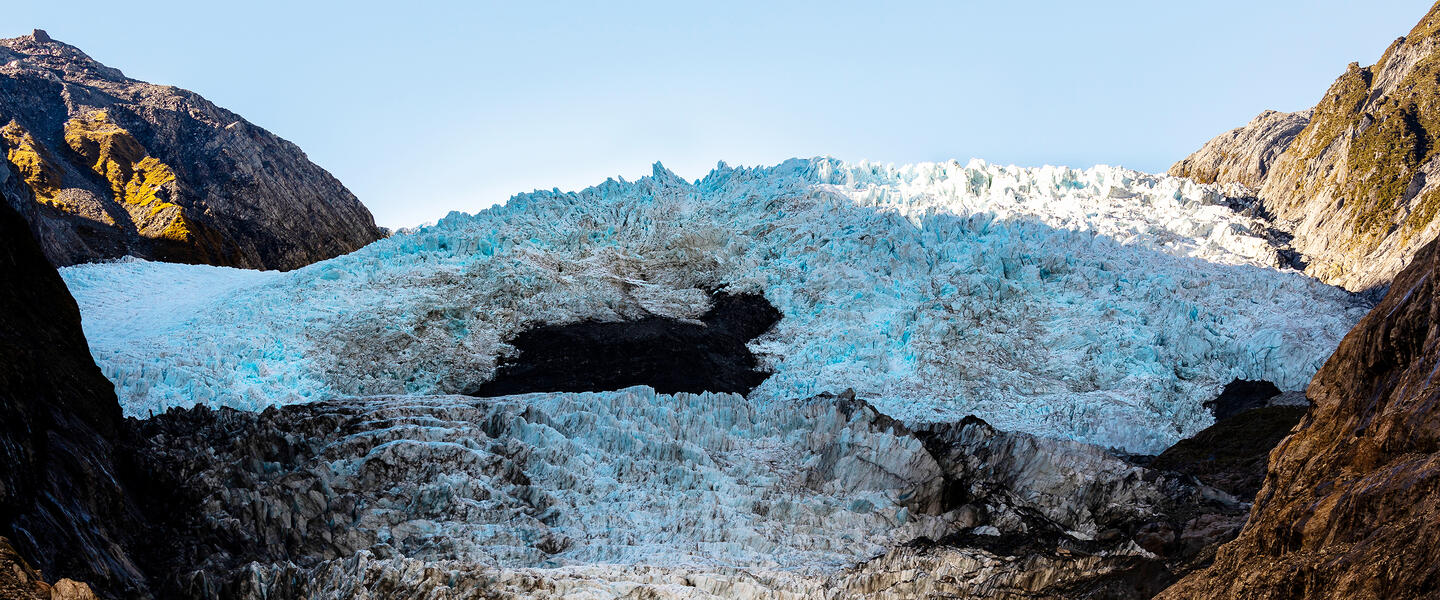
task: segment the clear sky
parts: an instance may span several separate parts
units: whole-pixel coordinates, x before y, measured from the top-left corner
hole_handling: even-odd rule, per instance
[[[434,220],[452,210],[475,211],[534,188],[579,189],[616,175],[637,179],[657,160],[687,179],[703,176],[719,159],[735,165],[773,164],[789,157],[822,155],[898,163],[979,157],[995,163],[1086,165],[1102,163],[1160,172],[1212,136],[1242,124],[1263,109],[1296,110],[1311,106],[1350,61],[1372,64],[1391,40],[1407,32],[1431,5],[1420,0],[1135,2],[656,2],[366,2],[151,0],[139,5],[68,0],[8,3],[0,35],[17,36],[37,27],[138,79],[188,88],[301,146],[314,161],[334,173],[372,209],[381,225],[396,227]]]

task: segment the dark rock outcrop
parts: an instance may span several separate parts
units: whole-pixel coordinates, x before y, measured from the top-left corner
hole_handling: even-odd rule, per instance
[[[937,513],[953,520],[957,530],[937,539],[916,539],[832,578],[826,586],[862,597],[916,598],[923,597],[1046,598],[1148,598],[1207,561],[1217,546],[1235,536],[1244,521],[1245,504],[1187,476],[1143,467],[1091,445],[997,430],[978,418],[919,426],[914,431],[880,414],[861,400],[838,398],[840,412],[879,431],[922,440],[926,453],[940,469],[939,480],[914,486],[911,501],[917,512]]]
[[[1354,600],[1428,598],[1440,596],[1440,380],[1434,376],[1440,360],[1440,248],[1431,241],[1395,279],[1383,301],[1351,331],[1309,385],[1307,395],[1315,404],[1296,431],[1272,452],[1268,472],[1245,529],[1238,538],[1220,549],[1214,565],[1167,590],[1161,598],[1349,598]]]
[[[1225,420],[1242,412],[1265,406],[1267,401],[1281,394],[1281,390],[1271,382],[1235,379],[1224,387],[1220,395],[1210,401],[1205,402],[1204,406],[1211,411],[1217,421]]]
[[[117,458],[126,429],[114,391],[93,361],[81,329],[80,314],[63,281],[32,238],[25,221],[8,206],[0,205],[0,302],[0,466],[0,536],[7,537],[24,558],[50,576],[84,581],[107,595],[128,596],[145,593],[145,577],[127,550],[143,520],[125,494],[126,471]]]
[[[0,41],[0,153],[6,161],[0,171],[19,181],[4,196],[26,218],[47,256],[57,266],[128,255],[155,260],[266,269],[292,269],[354,250],[383,236],[367,209],[334,177],[308,160],[298,147],[189,91],[132,80],[38,30],[34,35]]]
[[[499,368],[493,378],[467,394],[478,396],[496,396],[534,392],[569,392],[614,390],[639,385],[649,386],[661,393],[712,391],[746,394],[767,378],[746,343],[772,328],[783,315],[759,294],[715,294],[711,308],[698,323],[657,316],[622,322],[586,322],[538,327],[521,333],[512,342],[519,356]]]
[[[1196,477],[1200,481],[1247,501],[1255,497],[1264,481],[1269,454],[1293,429],[1305,415],[1306,408],[1297,406],[1269,406],[1252,409],[1226,418],[1167,449],[1147,464],[1154,469],[1179,472]]]

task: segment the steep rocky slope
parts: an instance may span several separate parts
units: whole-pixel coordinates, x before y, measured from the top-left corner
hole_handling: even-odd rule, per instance
[[[1287,116],[1267,111],[1246,127],[1219,136],[1193,155],[1172,166],[1171,173],[1219,183],[1240,183],[1259,190],[1259,199],[1278,225],[1294,235],[1293,247],[1304,255],[1310,275],[1354,291],[1383,287],[1440,228],[1436,216],[1440,206],[1440,74],[1440,7],[1437,3],[1406,36],[1396,40],[1371,67],[1351,64],[1314,107],[1312,116],[1299,134],[1278,135],[1300,123],[1300,113]],[[1283,148],[1266,169],[1250,169],[1265,162],[1255,158],[1269,156]]]
[[[64,284],[31,237],[26,222],[8,206],[0,205],[0,308],[0,466],[0,534],[49,578],[74,578],[118,594],[140,594],[145,590],[144,577],[126,549],[141,518],[124,493],[126,476],[117,459],[117,441],[123,439],[125,427],[113,388],[93,362],[81,330],[80,313]],[[24,569],[0,569],[0,580]]]
[[[157,260],[266,269],[292,269],[356,249],[383,236],[366,208],[332,176],[308,160],[297,147],[186,90],[136,81],[39,31],[30,36],[0,40],[0,153],[6,161],[1,167],[24,184],[5,193],[5,199],[30,222],[31,229],[53,264],[64,265],[128,255]]]
[[[1237,183],[1255,191],[1260,188],[1275,161],[1310,121],[1311,111],[1288,113],[1266,110],[1244,126],[1234,129],[1207,142],[1200,150],[1173,165],[1168,172],[1172,176],[1185,177],[1204,183]]]
[[[1435,378],[1440,352],[1440,250],[1434,241],[1422,248],[1411,264],[1395,278],[1387,296],[1346,338],[1310,384],[1307,395],[1316,403],[1297,431],[1272,452],[1268,473],[1246,528],[1237,540],[1221,549],[1213,567],[1188,578],[1164,594],[1163,598],[1337,598],[1366,599],[1433,598],[1440,593],[1440,381]]]

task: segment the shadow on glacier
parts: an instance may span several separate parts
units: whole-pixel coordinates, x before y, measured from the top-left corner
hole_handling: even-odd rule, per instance
[[[471,396],[490,397],[539,392],[591,392],[612,391],[637,386],[647,386],[662,394],[710,392],[748,394],[769,375],[757,369],[759,362],[746,344],[772,328],[782,315],[760,294],[729,294],[721,292],[712,295],[712,307],[696,322],[656,316],[628,321],[612,322],[584,321],[561,325],[547,325],[525,330],[510,341],[519,354],[501,365],[492,379],[464,393]]]

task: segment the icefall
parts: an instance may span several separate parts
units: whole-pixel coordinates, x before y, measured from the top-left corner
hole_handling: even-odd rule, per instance
[[[699,181],[687,182],[657,164],[653,176],[630,182],[609,181],[579,192],[537,191],[472,215],[454,213],[432,226],[390,237],[352,253],[284,274],[134,261],[69,267],[62,272],[80,304],[93,353],[132,416],[197,404],[253,409],[343,395],[456,393],[489,378],[512,336],[528,327],[588,319],[621,320],[651,315],[696,319],[708,309],[708,289],[760,292],[786,316],[776,328],[752,344],[775,373],[749,399],[769,404],[852,387],[894,417],[913,422],[982,417],[999,428],[1154,452],[1211,422],[1201,405],[1234,377],[1271,380],[1286,390],[1301,388],[1366,308],[1347,293],[1282,268],[1260,222],[1230,210],[1215,187],[1118,168],[1004,167],[977,161],[891,166],[816,158],[756,169],[721,166]]]

